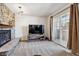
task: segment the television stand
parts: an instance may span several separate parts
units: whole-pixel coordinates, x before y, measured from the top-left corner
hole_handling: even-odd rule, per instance
[[[29,40],[45,40],[45,38],[44,34],[30,34],[29,36]]]

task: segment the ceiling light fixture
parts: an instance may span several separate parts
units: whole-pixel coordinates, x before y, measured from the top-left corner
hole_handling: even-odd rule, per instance
[[[19,9],[18,14],[21,15],[23,14],[23,11],[21,6],[19,6],[18,9]]]
[[[19,6],[18,8],[21,9],[23,7]]]

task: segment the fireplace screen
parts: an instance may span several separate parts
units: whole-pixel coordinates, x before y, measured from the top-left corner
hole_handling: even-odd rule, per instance
[[[11,40],[11,30],[0,30],[0,47]]]

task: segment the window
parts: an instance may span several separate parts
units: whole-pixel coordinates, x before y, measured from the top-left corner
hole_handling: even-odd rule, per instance
[[[66,10],[60,13],[55,16],[54,15],[53,22],[53,37],[54,41],[66,47],[67,47],[68,36],[69,22],[69,9]]]

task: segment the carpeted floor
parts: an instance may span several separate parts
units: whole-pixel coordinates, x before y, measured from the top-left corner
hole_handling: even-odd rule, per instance
[[[72,56],[72,54],[65,51],[65,48],[63,48],[60,46],[50,41],[35,41],[31,42],[20,42],[19,44],[11,55],[12,56]]]

